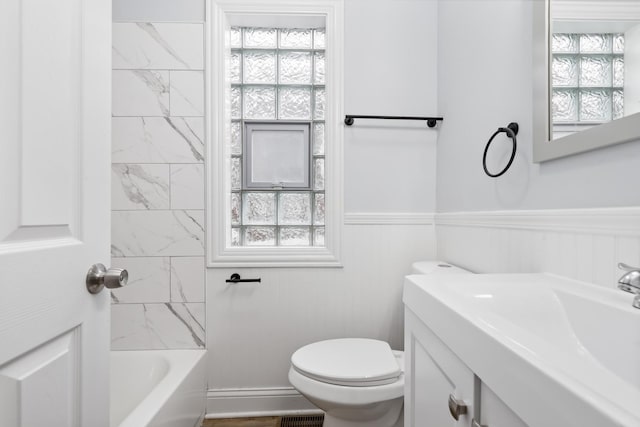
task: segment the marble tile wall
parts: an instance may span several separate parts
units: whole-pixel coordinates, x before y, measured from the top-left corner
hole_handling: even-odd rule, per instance
[[[112,265],[128,269],[130,277],[129,286],[112,292],[112,350],[201,348],[205,346],[204,189],[204,29],[202,23],[113,23],[112,183]]]

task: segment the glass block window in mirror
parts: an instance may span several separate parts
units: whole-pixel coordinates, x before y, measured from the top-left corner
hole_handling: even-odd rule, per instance
[[[621,118],[624,114],[624,98],[623,94],[624,78],[624,34],[598,34],[554,33],[551,40],[552,62],[552,118],[554,125],[566,125],[597,124]]]
[[[228,73],[230,85],[230,122],[231,245],[252,247],[297,246],[324,246],[325,208],[325,73],[326,65],[324,28],[265,28],[233,27],[230,33],[230,53],[228,63]]]

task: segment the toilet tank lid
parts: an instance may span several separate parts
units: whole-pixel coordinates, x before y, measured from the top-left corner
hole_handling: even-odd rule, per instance
[[[447,262],[440,261],[434,260],[436,261],[420,261],[412,263],[412,274],[430,274],[434,273],[455,274],[470,274],[471,272],[451,264]]]
[[[335,339],[317,342],[305,346],[297,350],[291,357],[291,363],[296,370],[313,378],[341,384],[376,382],[397,378],[402,372],[395,356],[388,343],[379,340],[360,338],[346,338],[344,339]]]

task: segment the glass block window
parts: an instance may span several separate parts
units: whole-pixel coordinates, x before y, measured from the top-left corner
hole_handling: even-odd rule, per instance
[[[623,117],[624,112],[624,98],[623,94],[624,78],[624,34],[582,34],[554,33],[552,39],[552,120],[554,124],[579,124],[583,123],[594,124],[606,122]]]
[[[324,180],[325,174],[325,29],[235,28],[230,33],[231,52],[228,63],[231,86],[231,206],[231,242],[233,246],[257,247],[282,246],[324,246],[325,208]],[[273,123],[274,128],[299,123],[305,125],[310,143],[306,150],[309,157],[308,182],[293,188],[275,185],[257,186],[255,176],[242,170],[245,163],[251,160],[243,142],[256,123],[263,127]]]

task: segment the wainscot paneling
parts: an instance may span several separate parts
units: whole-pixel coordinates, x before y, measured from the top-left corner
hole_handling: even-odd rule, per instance
[[[214,345],[209,358],[209,387],[207,417],[246,416],[292,413],[315,409],[288,382],[287,375],[291,354],[299,347],[318,340],[346,337],[369,337],[388,341],[394,349],[403,349],[403,314],[402,295],[403,277],[410,272],[412,262],[436,257],[432,214],[412,215],[385,213],[352,214],[346,213],[343,234],[343,268],[216,268],[207,270],[207,341]],[[261,277],[262,283],[229,284],[224,281],[235,271],[243,277]]]
[[[617,267],[618,261],[636,266],[640,265],[640,207],[624,207],[618,208],[552,210],[475,212],[441,213],[435,216],[438,257],[478,273],[548,272],[609,287],[615,288],[622,273]]]

